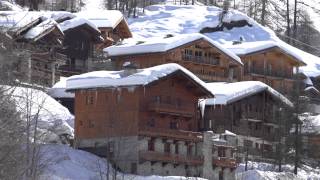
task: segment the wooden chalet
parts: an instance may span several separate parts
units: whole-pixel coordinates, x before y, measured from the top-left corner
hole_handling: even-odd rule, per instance
[[[206,89],[205,84],[189,71],[177,64],[165,64],[145,69],[133,69],[128,64],[125,70],[119,71],[97,71],[68,78],[66,85],[68,91],[75,92],[75,147],[80,148],[109,158],[113,164],[123,172],[144,175],[156,174],[161,175],[202,176],[213,177],[222,167],[212,168],[216,162],[213,158],[217,159],[218,155],[211,155],[210,158],[205,158],[201,147],[205,147],[211,154],[213,146],[212,138],[204,138],[203,133],[199,132],[199,121],[198,98],[212,98],[213,94]],[[223,165],[228,167],[228,171],[233,171],[236,165],[231,163]],[[212,145],[207,147],[209,140]]]
[[[248,81],[260,81],[265,83],[272,87],[278,91],[285,94],[291,94],[294,88],[296,79],[294,76],[294,71],[298,70],[300,66],[306,65],[303,61],[301,57],[286,45],[284,43],[282,44],[271,41],[262,41],[258,42],[242,42],[226,47],[231,51],[240,56],[244,64],[243,73],[243,80]]]
[[[101,32],[102,37],[104,38],[104,42],[95,46],[99,50],[101,50],[127,38],[131,38],[132,34],[125,18],[121,12],[117,10],[101,10],[99,11],[82,11],[76,14],[78,17],[82,17],[87,19],[91,22],[96,25]]]
[[[242,63],[240,58],[217,43],[206,37],[200,34],[189,34],[185,35],[179,35],[171,37],[171,36],[149,40],[145,42],[142,41],[132,45],[131,44],[117,45],[109,47],[104,50],[106,54],[113,62],[116,69],[122,69],[122,65],[126,62],[130,62],[134,64],[139,68],[145,68],[167,63],[178,63],[192,72],[201,79],[208,82],[217,81],[237,81],[241,80],[241,71]]]
[[[68,59],[65,65],[59,66],[59,71],[63,77],[67,77],[72,75],[84,73],[89,71],[91,67],[92,59],[95,45],[103,42],[103,39],[99,30],[96,26],[86,19],[76,17],[71,19],[66,20],[59,24],[65,35],[63,43],[64,48],[59,51],[66,55]]]
[[[206,102],[201,128],[206,131],[211,130],[217,133],[221,133],[227,130],[234,132],[238,135],[238,146],[239,160],[243,161],[246,151],[249,151],[249,158],[253,160],[261,160],[265,161],[275,159],[275,142],[279,141],[281,136],[280,136],[279,132],[285,132],[281,119],[281,112],[285,109],[293,106],[289,100],[279,93],[262,82],[254,81],[242,81],[244,82],[230,83],[207,83],[207,87],[215,93],[215,98],[206,100]]]
[[[62,48],[62,43],[64,36],[63,32],[60,29],[57,22],[53,19],[49,18],[45,19],[42,17],[41,13],[37,12],[11,11],[2,11],[1,13],[0,23],[11,38],[18,42],[17,47],[25,48],[31,51],[31,57],[25,58],[29,60],[15,64],[18,73],[17,78],[26,81],[48,86],[52,86],[59,78],[56,71],[59,64],[63,64],[65,59],[64,55],[57,53],[55,49]]]

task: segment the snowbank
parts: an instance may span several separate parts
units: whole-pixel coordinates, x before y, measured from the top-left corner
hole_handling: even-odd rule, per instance
[[[43,172],[40,179],[65,180],[78,180],[101,179],[106,179],[107,170],[108,168],[107,161],[104,159],[87,152],[71,148],[65,145],[47,145],[42,147],[41,151],[43,152],[44,156],[42,160],[47,163]],[[196,178],[177,177],[179,176],[173,177],[149,176],[145,177],[127,174],[123,174],[118,172],[118,174],[116,179],[133,180],[131,179],[138,180],[192,180]],[[110,165],[109,167],[110,177],[111,180],[113,175],[113,170]],[[205,179],[197,178],[197,180],[203,180]]]
[[[288,180],[319,180],[320,178],[320,169],[314,169],[308,166],[303,165],[302,167],[298,169],[298,175],[293,174],[293,168],[295,168],[291,165],[282,165],[282,171],[284,172],[278,172],[278,166],[272,164],[264,163],[253,162],[249,161],[248,164],[248,171],[245,171],[245,166],[244,164],[240,164],[238,168],[236,170],[236,178],[240,180],[271,180],[275,179]]]
[[[38,124],[39,136],[41,142],[60,142],[59,136],[65,134],[69,135],[73,137],[73,127],[69,126],[73,124],[74,118],[66,108],[42,91],[34,89],[21,87],[5,87],[7,90],[7,94],[11,95],[17,106],[17,110],[21,113],[22,120],[27,120],[28,117],[32,119],[32,125],[34,126],[36,120],[38,120]]]

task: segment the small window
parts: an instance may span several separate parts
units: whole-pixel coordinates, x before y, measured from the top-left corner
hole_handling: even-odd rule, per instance
[[[150,127],[155,127],[155,120],[156,119],[152,118],[148,121],[147,125]]]
[[[165,144],[164,142],[164,152],[166,153],[170,153],[170,143],[166,142]]]
[[[94,126],[94,122],[91,120],[88,121],[88,126],[89,128],[93,128]]]
[[[178,122],[174,121],[171,121],[170,124],[170,129],[178,129]]]
[[[108,153],[108,157],[114,157],[114,143],[112,140],[110,143],[109,141],[107,146],[108,150],[107,148]]]
[[[218,148],[218,156],[221,157],[226,157],[226,155],[225,148],[219,147]]]
[[[175,144],[175,154],[179,154],[179,143],[177,141]]]
[[[94,102],[94,97],[90,95],[89,95],[87,96],[86,97],[86,105],[90,105],[91,103],[91,106]]]
[[[154,139],[150,139],[148,142],[148,151],[154,151],[155,150],[155,146]]]
[[[137,163],[131,163],[131,173],[133,174],[137,174]]]

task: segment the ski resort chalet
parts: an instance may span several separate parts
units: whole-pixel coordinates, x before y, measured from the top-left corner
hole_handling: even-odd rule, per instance
[[[243,73],[243,81],[260,81],[265,83],[272,87],[281,93],[291,95],[297,80],[294,76],[294,71],[298,72],[299,67],[306,65],[303,60],[299,55],[288,48],[284,45],[270,41],[262,41],[258,42],[242,42],[232,45],[225,47],[239,56],[244,64]]]
[[[186,69],[176,64],[166,64],[144,69],[132,69],[129,64],[121,71],[98,71],[71,77],[67,81],[67,90],[75,93],[75,147],[89,151],[108,158],[120,171],[142,175],[175,175],[214,178],[224,177],[228,179],[233,179],[236,162],[233,156],[236,136],[231,133],[213,134],[213,132],[199,132],[199,117],[198,98],[214,98],[213,94],[206,88],[206,84]]]
[[[167,63],[178,63],[195,74],[201,79],[208,82],[217,81],[237,81],[241,80],[241,71],[242,63],[239,57],[235,55],[235,54],[224,48],[218,43],[201,34],[187,34],[185,35],[179,35],[171,37],[171,36],[160,38],[156,38],[151,40],[138,42],[134,44],[128,44],[112,46],[105,49],[104,50],[106,54],[114,63],[114,67],[118,70],[120,70],[125,62],[130,62],[135,64],[139,68],[145,68]]]
[[[87,72],[98,69],[102,69],[108,66],[99,54],[102,54],[102,49],[132,36],[127,23],[120,11],[103,11],[98,15],[103,15],[99,19],[92,16],[85,17],[85,14],[77,13],[71,13],[63,11],[28,11],[0,11],[0,26],[7,30],[9,37],[19,42],[21,46],[32,47],[30,51],[34,52],[30,58],[30,62],[23,62],[17,65],[17,71],[26,72],[28,81],[47,86],[51,86],[59,80],[60,76],[66,77]]]
[[[82,11],[75,14],[79,17],[82,17],[87,19],[91,22],[100,30],[101,34],[104,39],[104,43],[97,45],[96,49],[97,48],[101,50],[114,44],[124,39],[130,38],[133,36],[132,35],[126,20],[121,12],[117,10],[101,10],[99,11],[93,11],[95,12],[89,11]]]
[[[228,83],[207,83],[207,88],[214,92],[216,98],[207,99],[203,121],[203,127],[205,131],[211,130],[217,133],[221,133],[228,130],[237,134],[238,136],[238,144],[237,150],[239,161],[243,162],[245,158],[257,161],[271,161],[277,158],[276,151],[276,143],[282,140],[279,138],[286,132],[283,121],[284,117],[281,117],[281,111],[285,111],[287,109],[293,108],[293,104],[285,97],[264,83],[257,81],[242,81],[244,82]],[[250,157],[245,157],[246,154]]]

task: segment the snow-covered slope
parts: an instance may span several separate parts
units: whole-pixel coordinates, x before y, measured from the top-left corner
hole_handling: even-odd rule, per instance
[[[40,179],[43,180],[51,179],[56,180],[87,180],[102,179],[106,179],[107,170],[108,168],[107,161],[104,159],[87,152],[79,150],[76,150],[65,145],[46,145],[41,148],[42,154],[45,154],[42,158],[42,162],[45,162],[44,167],[45,167]],[[188,180],[195,180],[196,178],[177,177],[168,177],[152,176],[144,177],[133,175],[128,174],[124,174],[117,172],[117,179],[122,180]],[[109,179],[113,179],[114,173],[112,168],[110,164],[109,169]],[[205,179],[197,178],[199,180],[203,180]]]
[[[271,164],[266,163],[250,162],[249,160],[248,165],[248,171],[245,171],[245,166],[244,164],[240,164],[236,171],[236,178],[239,180],[293,180],[319,180],[320,178],[320,169],[315,169],[308,166],[302,165],[302,167],[298,169],[298,175],[293,174],[293,168],[295,168],[291,165],[282,165],[282,172],[278,172],[278,166]]]
[[[65,134],[73,136],[73,127],[71,127],[73,123],[74,118],[72,114],[64,107],[59,103],[44,92],[39,90],[29,88],[19,87],[6,87],[7,91],[7,94],[11,96],[16,103],[17,109],[21,114],[22,119],[25,120],[28,118],[32,119],[32,125],[34,125],[36,120],[38,120],[38,134],[41,142],[60,142],[59,135]]]
[[[132,18],[128,20],[130,28],[135,39],[140,40],[145,38],[158,37],[158,36],[163,37],[169,34],[174,34],[196,33],[206,27],[216,27],[219,23],[219,16],[222,11],[220,8],[197,5],[193,6],[189,5],[182,6],[174,5],[154,5],[146,8],[145,15],[136,18]],[[262,26],[244,14],[238,11],[232,10],[223,18],[223,22],[228,22],[242,20],[246,20],[253,26],[245,26],[240,28],[226,29],[216,32],[204,34],[223,45],[230,45],[234,41],[239,41],[241,39],[246,42],[267,41],[273,41],[278,44],[289,49],[302,57],[307,66],[301,68],[303,72],[310,76],[315,76],[320,75],[320,58],[302,51],[287,44],[280,40],[272,30]]]

